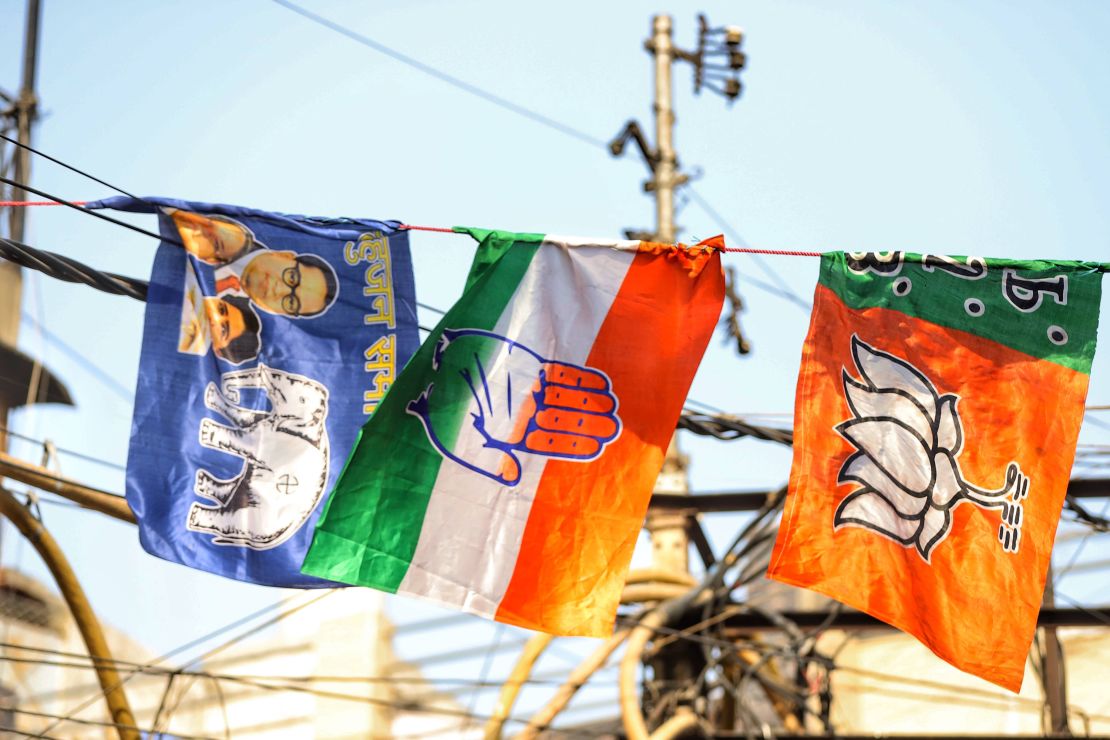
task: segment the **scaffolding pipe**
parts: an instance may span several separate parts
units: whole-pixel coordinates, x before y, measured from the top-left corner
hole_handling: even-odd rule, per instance
[[[141,740],[118,672],[100,624],[75,574],[56,541],[41,522],[7,490],[0,488],[0,512],[31,542],[48,567],[72,614],[94,664],[97,676],[120,740]]]

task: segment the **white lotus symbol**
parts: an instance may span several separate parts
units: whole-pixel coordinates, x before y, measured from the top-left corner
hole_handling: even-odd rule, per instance
[[[855,526],[866,528],[908,547],[914,547],[927,563],[934,548],[949,534],[952,508],[967,500],[986,509],[1003,509],[998,535],[1004,551],[1018,552],[1023,509],[1021,501],[1028,495],[1029,481],[1013,461],[1007,467],[1003,488],[988,491],[968,484],[963,478],[957,458],[963,447],[963,432],[957,408],[958,395],[939,394],[926,376],[906,361],[874,348],[852,335],[852,352],[860,381],[843,370],[843,387],[853,418],[836,426],[836,431],[858,449],[842,465],[837,483],[855,482],[861,485],[841,502],[835,513],[834,527]]]

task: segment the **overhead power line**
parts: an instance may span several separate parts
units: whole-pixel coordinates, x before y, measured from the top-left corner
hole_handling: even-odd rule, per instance
[[[129,403],[133,403],[134,399],[133,391],[119,382],[90,358],[63,340],[44,326],[35,318],[25,311],[22,316],[23,320],[28,322],[35,330],[40,332],[45,340],[51,345],[76,362],[79,367],[91,375],[105,387],[110,390],[122,400]],[[120,279],[132,281],[133,279],[120,276],[114,276]],[[138,284],[143,281],[133,281]]]
[[[471,95],[544,126],[597,148],[606,149],[608,144],[602,140],[532,109],[514,102],[483,88],[468,82],[435,67],[389,47],[371,38],[286,0],[273,0],[276,4],[401,63]]]
[[[514,102],[478,86],[460,79],[435,67],[389,47],[363,34],[317,14],[287,0],[272,0],[278,5],[412,68],[497,106],[592,146],[610,151],[609,143],[539,112]],[[771,285],[749,277],[745,279],[755,287],[792,302],[807,310],[811,308],[810,304],[798,296],[762,258],[753,254],[752,258],[759,267],[777,285]],[[737,243],[747,244],[740,236],[703,197],[687,185],[686,190],[704,211]]]
[[[53,446],[53,451],[92,463],[101,465],[121,471],[126,471],[126,466],[120,463],[93,456],[70,449]],[[50,441],[28,436],[12,430],[4,425],[0,425],[0,433],[28,442],[42,446],[45,449]]]
[[[133,194],[99,178],[85,171],[41,151],[31,146],[0,133],[0,139],[4,139],[8,142],[50,161],[60,166],[119,193],[133,198],[142,199]]]
[[[0,176],[0,181],[10,186],[21,189],[39,196],[53,201],[94,217],[150,237],[155,239],[169,241],[183,247],[183,243],[172,238],[168,238],[121,220],[111,217],[68,200],[62,199],[22,183]]]
[[[97,270],[69,257],[38,249],[10,239],[0,237],[0,257],[63,281],[84,284],[110,294],[123,295],[141,301],[146,301],[149,284],[146,281]]]
[[[790,301],[807,312],[812,310],[812,304],[799,296],[790,287],[767,263],[756,251],[752,249],[732,225],[691,186],[687,184],[686,191],[694,202],[707,214],[728,237],[739,246],[748,250],[751,258],[756,264],[776,285],[768,285],[749,276],[744,277],[745,281],[765,291]],[[766,250],[769,254],[772,250]]]

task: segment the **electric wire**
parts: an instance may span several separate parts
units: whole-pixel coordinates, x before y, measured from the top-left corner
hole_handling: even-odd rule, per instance
[[[100,465],[121,471],[126,471],[126,466],[120,463],[100,458],[66,448],[56,447],[55,445],[54,451],[88,462]],[[46,448],[48,441],[40,439],[17,432],[0,423],[0,432],[25,441],[42,446]]]
[[[700,195],[691,185],[687,185],[686,190],[692,199],[717,225],[732,240],[744,248],[756,264],[776,285],[771,285],[755,279],[750,276],[744,276],[744,281],[789,301],[806,311],[812,311],[812,304],[799,296],[785,282],[762,258],[757,250],[753,250],[727,220]]]
[[[136,300],[145,301],[149,284],[142,280],[101,272],[75,260],[9,240],[0,238],[0,255],[52,277],[76,283],[80,283],[111,294],[127,296]],[[792,440],[792,431],[755,425],[723,412],[714,415],[699,413],[684,413],[677,426],[702,436],[712,436],[725,441],[748,437],[787,444]],[[133,402],[133,396],[113,381],[113,389],[125,399]],[[423,303],[418,303],[419,307],[442,314],[447,312]],[[687,398],[687,403],[711,409],[715,407]],[[432,328],[417,324],[420,330],[431,334]]]
[[[367,36],[317,14],[287,0],[271,0],[276,4],[349,39],[449,85],[501,108],[597,148],[607,149],[607,143],[584,132],[459,78],[387,46]]]
[[[272,611],[281,607],[294,600],[298,596],[291,596],[250,613],[199,637],[189,641],[150,661],[147,665],[152,666],[218,637]],[[104,695],[105,691],[100,691],[67,713],[64,718],[81,711],[88,706],[97,701]],[[270,625],[268,622],[239,636],[224,644],[221,648],[253,634],[255,630]],[[131,678],[129,676],[120,681],[113,689],[123,685]],[[48,732],[56,726],[60,720],[43,731]]]
[[[33,147],[1,133],[0,138],[16,146],[24,149],[36,155],[54,163],[60,166],[119,193],[137,199],[142,199],[133,194],[99,178],[85,171],[52,156]]]
[[[508,100],[496,94],[464,81],[421,61],[390,48],[371,38],[286,0],[271,0],[277,4],[343,36],[396,60],[432,77],[514,113],[594,147],[609,150],[607,142],[536,111]],[[794,293],[768,264],[758,256],[759,250],[749,250],[753,259],[763,272],[778,284],[778,288],[750,277],[745,279],[754,286],[808,308],[808,304]],[[746,243],[739,235],[688,183],[686,189],[704,211],[739,243]]]
[[[338,589],[333,588],[325,591],[314,598],[292,607],[259,624],[207,651],[178,666],[178,671],[185,669],[251,637],[265,629],[302,610],[319,602],[335,593]],[[173,713],[184,698],[188,687],[182,689],[182,690],[174,704],[168,709],[164,723],[168,723]],[[163,728],[156,722],[154,730],[159,731]]]
[[[27,737],[42,738],[52,737],[46,734],[62,721],[89,726],[131,730],[146,734],[151,733],[149,729],[137,726],[107,721],[67,717],[54,714],[6,706],[1,711],[11,712],[22,715],[46,719],[52,719],[56,721],[44,730],[36,732],[19,732]],[[180,734],[175,734],[175,740],[220,740],[211,736]]]
[[[130,403],[134,402],[134,393],[120,383],[106,371],[84,354],[67,343],[44,326],[36,319],[27,312],[23,312],[22,318],[44,337],[50,344],[68,357],[89,374],[122,400]]]
[[[333,675],[275,675],[228,673],[208,670],[178,670],[163,666],[150,666],[139,662],[116,658],[99,658],[85,654],[32,647],[3,641],[0,646],[7,650],[15,650],[70,659],[66,660],[52,660],[17,656],[5,654],[0,656],[0,662],[89,671],[93,671],[99,665],[109,665],[121,672],[137,673],[154,677],[175,675],[230,681],[250,680],[294,684],[317,683],[356,684],[407,684],[458,687],[460,691],[464,690],[493,688],[503,685],[506,681],[478,680],[470,678],[453,678],[389,675],[385,676]],[[551,678],[530,678],[513,681],[524,685],[545,686],[560,686],[562,681]],[[35,697],[36,701],[55,696],[51,694]]]
[[[168,241],[184,247],[183,242],[170,238],[164,237],[130,223],[100,213],[96,210],[87,208],[70,201],[56,197],[45,192],[2,176],[0,176],[0,181],[11,186],[25,190],[41,197],[47,198],[60,204],[105,221],[156,239]]]
[[[145,302],[150,284],[146,281],[97,270],[71,258],[36,248],[4,237],[0,237],[0,257],[20,265],[37,271],[59,280],[83,284],[109,294],[121,295]]]

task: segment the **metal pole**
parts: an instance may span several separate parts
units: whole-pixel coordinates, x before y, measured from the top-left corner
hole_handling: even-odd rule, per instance
[[[1054,626],[1042,627],[1044,650],[1043,678],[1045,698],[1049,715],[1049,723],[1048,734],[1054,736],[1071,736],[1068,719],[1064,666],[1062,649]],[[1053,572],[1050,564],[1043,600],[1043,609],[1053,609],[1055,605],[1054,595]]]
[[[658,161],[655,170],[654,185],[656,197],[656,241],[672,243],[676,240],[676,231],[674,223],[674,191],[676,168],[676,157],[673,145],[673,128],[675,121],[672,102],[672,63],[673,59],[672,20],[667,14],[653,17],[653,33],[651,46],[655,59],[655,97],[654,106],[656,130],[656,141]]]
[[[22,79],[16,108],[17,124],[17,138],[20,143],[30,146],[32,125],[37,117],[37,100],[35,91],[37,51],[39,33],[40,11],[40,0],[28,0],[25,33]],[[30,152],[20,147],[15,153],[14,179],[21,183],[27,183],[30,173]],[[23,241],[26,209],[12,208],[10,218],[11,228],[10,232],[11,238],[17,241]],[[21,189],[14,189],[13,194],[15,200],[24,200],[27,194]]]
[[[0,510],[32,544],[46,563],[70,609],[90,655],[95,660],[97,676],[106,698],[111,716],[121,740],[137,740],[141,737],[122,686],[122,680],[116,669],[102,629],[74,572],[54,539],[42,524],[6,490],[0,488]],[[17,141],[27,146],[31,144],[32,127],[37,117],[37,100],[35,88],[41,5],[39,0],[28,0],[21,85],[15,107]],[[16,346],[21,313],[22,278],[19,266],[0,260],[0,341]],[[31,167],[29,151],[19,146],[13,154],[13,179],[21,184],[29,181]],[[16,241],[24,241],[25,209],[13,206],[9,216],[9,236]],[[10,192],[13,200],[26,200],[25,190],[17,187]],[[0,418],[7,427],[8,408],[0,401]],[[0,431],[0,452],[7,450],[7,434]]]
[[[655,58],[654,82],[655,92],[654,104],[656,143],[655,160],[652,164],[653,178],[647,186],[654,190],[656,205],[656,228],[654,240],[671,244],[677,240],[674,220],[674,187],[676,183],[676,156],[673,145],[673,129],[675,120],[672,101],[672,64],[675,56],[672,38],[672,19],[666,15],[656,15],[652,21],[652,37],[646,46]],[[646,523],[652,541],[652,562],[654,567],[684,573],[689,572],[688,547],[685,518],[670,512],[651,512]],[[669,442],[656,490],[670,494],[685,495],[689,490],[686,472],[689,459],[679,450],[676,434]]]
[[[87,486],[58,475],[44,468],[22,461],[0,452],[0,477],[7,477],[62,497],[74,502],[90,510],[94,510],[131,524],[137,524],[137,520],[127,503],[124,497]]]
[[[9,492],[0,487],[0,510],[34,546],[48,567],[69,607],[95,666],[98,679],[106,698],[112,719],[121,740],[141,740],[134,718],[122,686],[122,679],[117,671],[99,622],[74,572],[54,539],[42,524]]]
[[[40,14],[41,9],[39,0],[28,0],[21,85],[14,108],[17,141],[26,145],[31,145],[31,128],[36,117],[37,101],[34,90],[35,83]],[[0,260],[0,341],[11,347],[16,347],[21,314],[22,284],[21,268],[13,263]],[[25,149],[17,147],[13,154],[13,180],[26,184],[30,175],[30,163],[29,152]],[[24,238],[25,222],[25,208],[14,207],[9,209],[9,235],[13,240],[22,242]],[[0,399],[0,422],[7,426],[8,406]],[[24,200],[27,194],[20,188],[12,188],[11,200]],[[7,450],[7,433],[0,430],[0,451]]]

